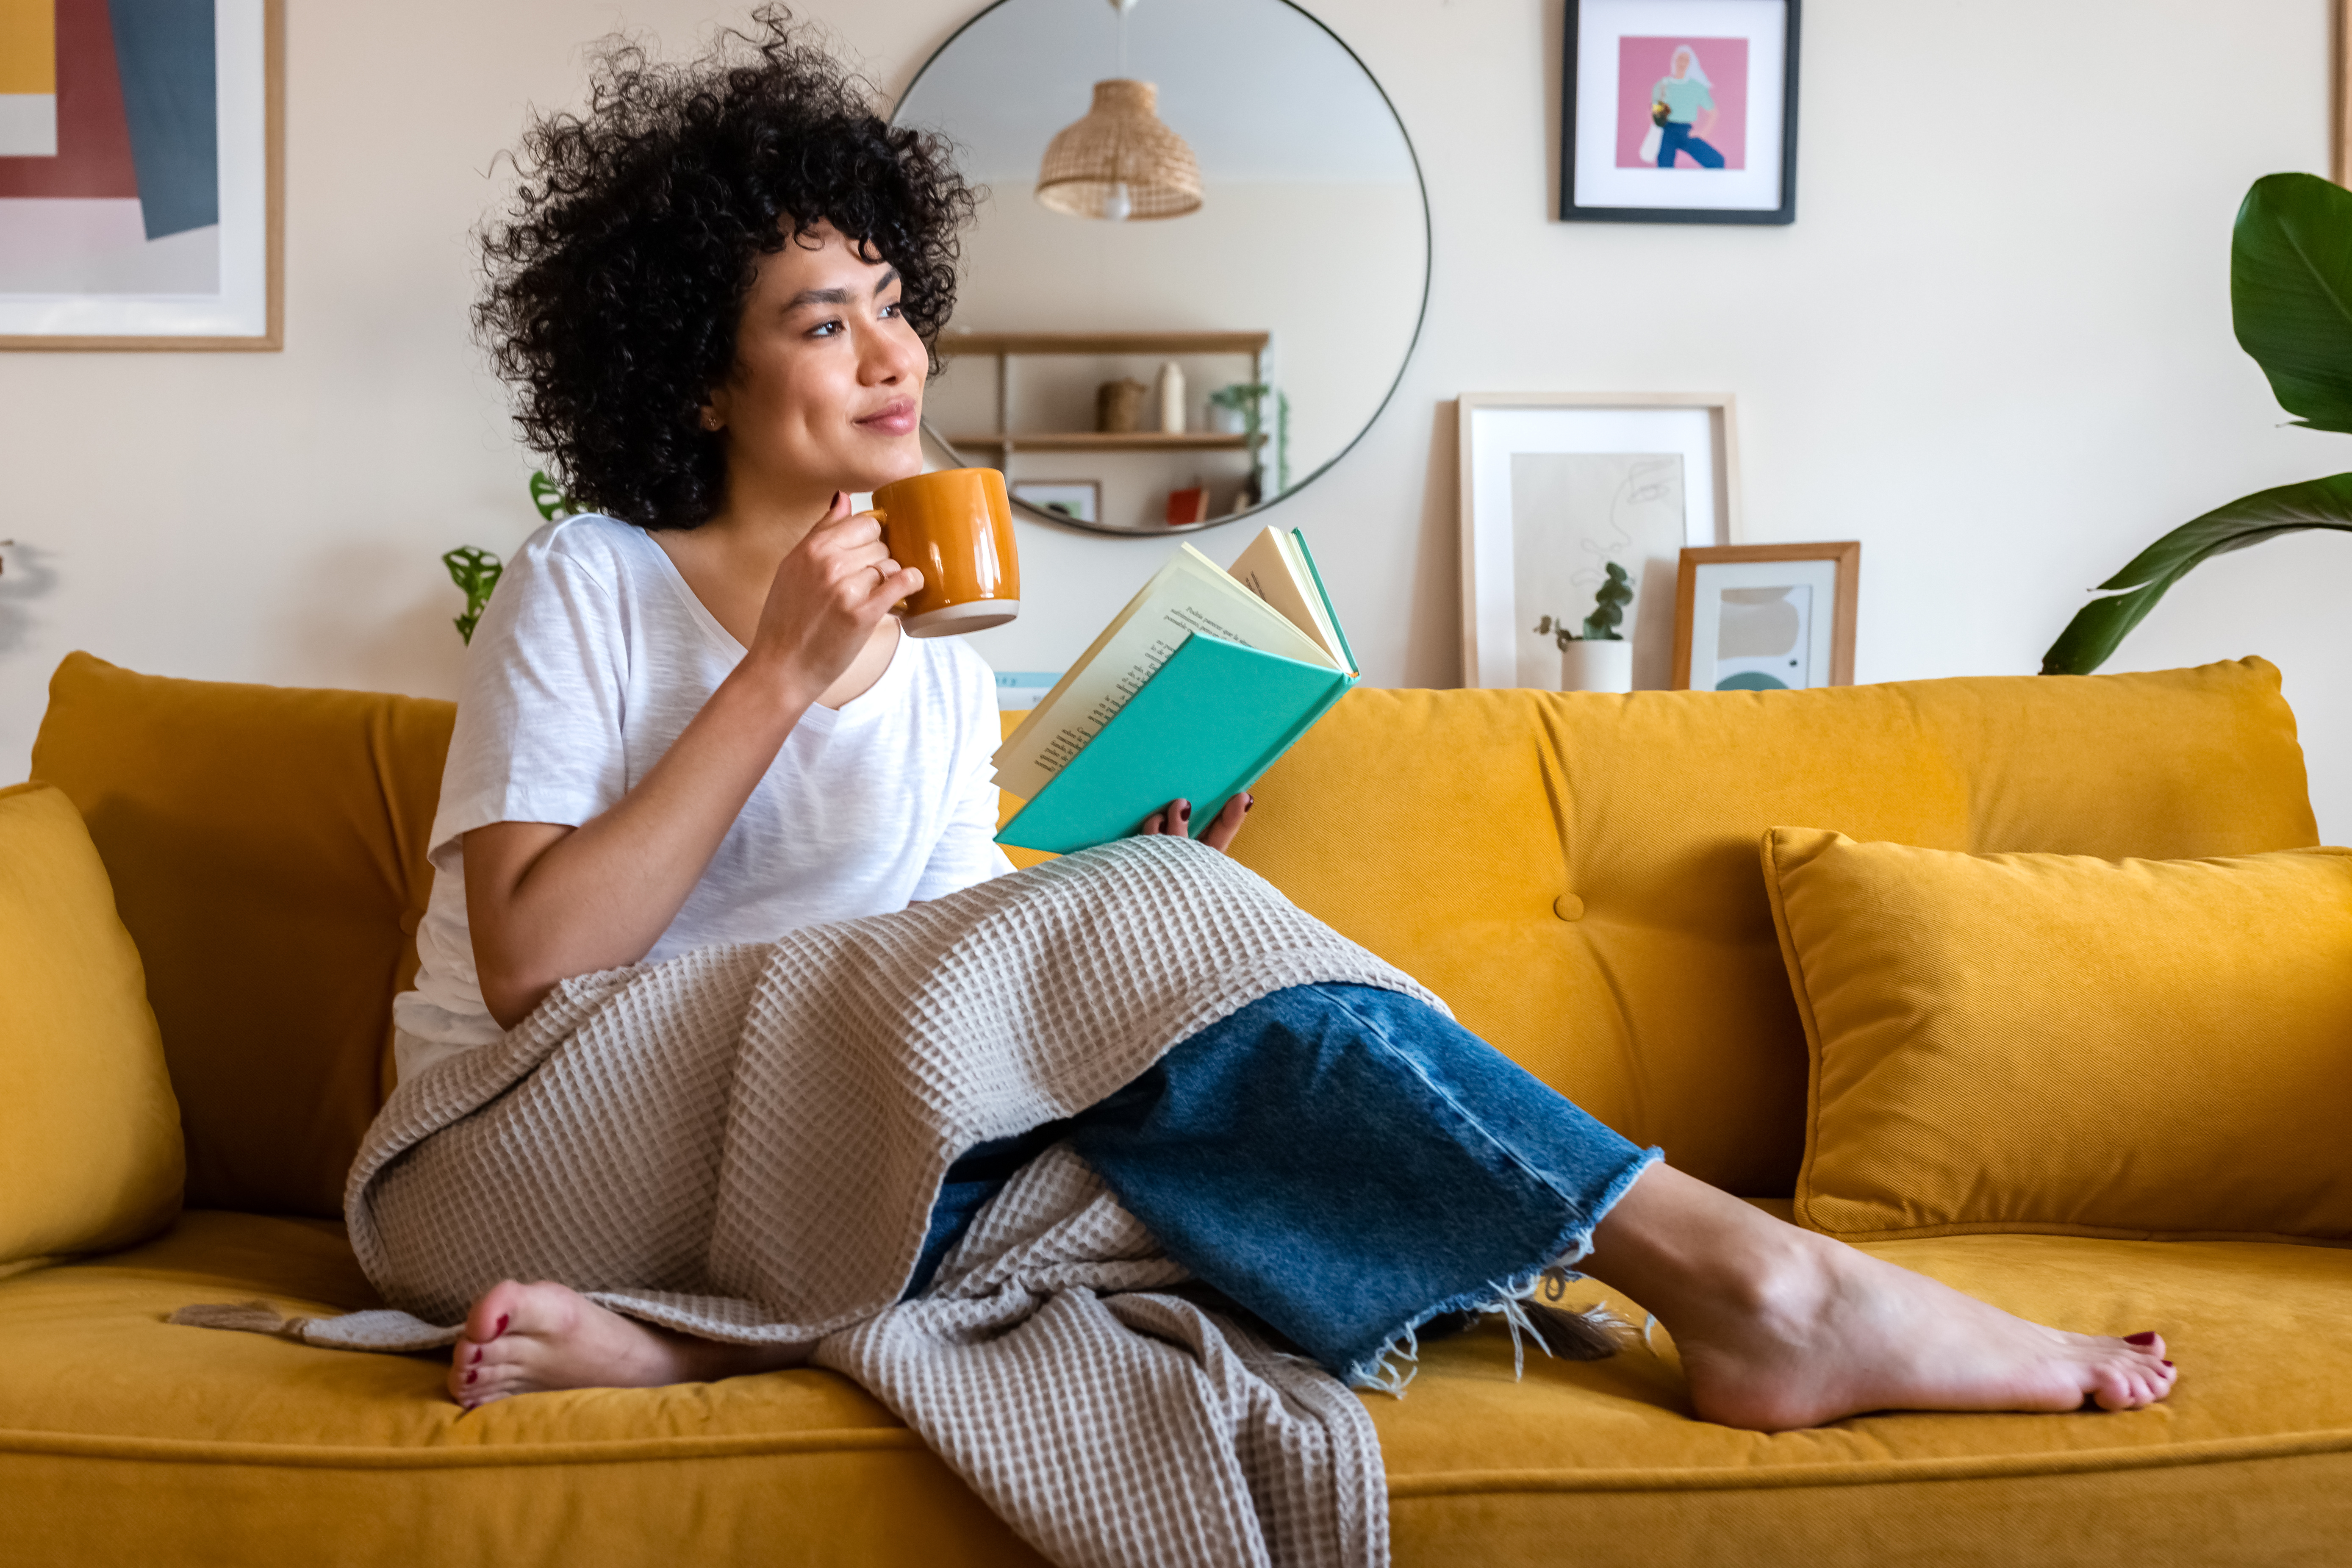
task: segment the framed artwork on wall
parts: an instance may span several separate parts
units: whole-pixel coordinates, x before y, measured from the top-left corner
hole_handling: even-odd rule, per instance
[[[1664,689],[1671,681],[1676,563],[1685,547],[1729,544],[1739,537],[1735,402],[1729,394],[1463,394],[1457,409],[1464,683],[1466,687],[1559,689],[1561,649],[1539,623],[1579,625],[1591,611],[1612,561],[1632,579],[1633,602],[1626,606],[1619,633],[1632,644],[1633,687]]]
[[[1795,214],[1800,0],[1567,0],[1562,89],[1559,216],[1564,220],[1661,223],[1790,224]]]
[[[1683,550],[1678,571],[1672,685],[1675,689],[1741,690],[1798,689],[1853,684],[1860,544],[1853,541],[1815,543],[1738,545]]]
[[[1024,480],[1011,486],[1012,499],[1076,522],[1091,525],[1101,521],[1101,486],[1098,480]]]
[[[0,51],[0,350],[275,350],[282,345],[283,0],[0,0],[6,48]]]

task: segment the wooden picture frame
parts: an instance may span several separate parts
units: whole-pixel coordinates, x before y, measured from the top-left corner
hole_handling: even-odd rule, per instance
[[[1682,552],[1678,570],[1672,687],[1678,690],[1691,690],[1694,663],[1711,665],[1705,690],[1740,690],[1853,685],[1861,542],[1847,541],[1813,543],[1757,544],[1686,548]],[[1831,567],[1830,573],[1803,573],[1814,582],[1781,584],[1780,592],[1801,586],[1807,590],[1806,602],[1788,615],[1797,635],[1787,647],[1728,656],[1716,651],[1719,645],[1699,615],[1711,586],[1701,579],[1711,575],[1733,580],[1714,584],[1714,605],[1719,608],[1722,591],[1766,591],[1745,579],[1775,576],[1753,569],[1778,564]],[[1822,575],[1829,576],[1831,624],[1824,634],[1816,619]],[[1803,668],[1807,678],[1795,683],[1787,678],[1794,669],[1766,670],[1759,667],[1782,662]],[[1751,666],[1726,677],[1718,673],[1726,663]],[[1811,679],[1825,663],[1827,679]]]
[[[1565,0],[1559,151],[1559,217],[1563,221],[1789,226],[1795,218],[1801,0],[1751,0],[1755,26],[1725,37],[1724,8],[1706,0]],[[1687,105],[1656,107],[1647,90],[1629,100],[1626,90],[1654,69],[1683,80],[1680,37],[1696,51],[1717,46],[1734,59],[1718,66],[1726,79],[1718,85],[1695,52],[1692,62],[1706,94],[1705,121],[1654,150],[1649,138],[1678,129],[1673,121]],[[1727,122],[1736,128],[1719,136],[1721,150],[1706,139]]]
[[[258,109],[258,169],[249,142],[222,149],[222,224],[225,251],[220,291],[210,297],[0,293],[0,351],[184,351],[275,352],[283,348],[284,245],[285,0],[251,0],[245,9],[222,4],[215,14],[215,47],[236,47],[239,66],[220,68],[222,79],[251,83],[252,93],[223,107],[224,128],[250,127]],[[169,319],[175,305],[193,320],[231,314],[254,321],[252,331],[137,330]],[[23,330],[22,321],[44,313],[63,313],[81,329]],[[104,317],[110,304],[127,320],[123,331],[86,331],[90,317]],[[259,32],[257,73],[250,51],[256,25]]]
[[[2330,66],[2331,91],[2330,107],[2330,178],[2338,184],[2352,188],[2352,0],[2335,0],[2331,6]]]
[[[1682,548],[1737,542],[1740,528],[1736,398],[1729,393],[1464,393],[1456,402],[1463,685],[1472,688],[1532,686],[1557,690],[1559,668],[1557,646],[1529,640],[1540,614],[1577,620],[1584,612],[1565,602],[1570,591],[1591,595],[1621,533],[1640,558],[1622,561],[1637,581],[1623,635],[1633,643],[1636,688],[1664,689],[1672,670],[1672,589]],[[1654,458],[1671,459],[1678,515],[1668,519],[1648,509],[1664,503],[1645,493],[1631,517],[1611,510],[1611,532],[1593,532],[1580,517],[1539,509],[1530,516],[1535,527],[1565,529],[1556,560],[1572,552],[1572,588],[1551,593],[1540,558],[1524,574],[1520,511],[1537,498],[1518,494],[1524,459],[1535,459],[1530,480],[1544,487],[1565,481],[1570,496],[1587,493],[1610,464],[1629,467]],[[1581,474],[1570,466],[1579,458],[1593,460]]]

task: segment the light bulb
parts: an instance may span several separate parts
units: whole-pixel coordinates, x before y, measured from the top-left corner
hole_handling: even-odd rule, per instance
[[[1102,215],[1108,221],[1125,222],[1132,213],[1132,203],[1129,184],[1123,181],[1114,182],[1104,202]]]

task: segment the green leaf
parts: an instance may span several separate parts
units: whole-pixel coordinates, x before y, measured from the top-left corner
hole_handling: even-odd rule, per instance
[[[2094,602],[2078,612],[2043,658],[2042,674],[2087,674],[2096,669],[2175,583],[2204,560],[2286,533],[2317,528],[2352,531],[2352,472],[2263,490],[2240,499],[2184,523],[2154,542],[2100,586],[2102,590],[2128,590]]]
[[[2352,192],[2308,174],[2277,174],[2255,181],[2241,207],[2232,231],[2231,296],[2234,330],[2241,346],[2262,366],[2280,404],[2310,428],[2352,433]]]
[[[1623,609],[1633,602],[1633,595],[1629,575],[1622,566],[1612,561],[1605,563],[1605,577],[1596,595],[1596,609],[1583,621],[1583,635],[1587,640],[1622,640],[1617,629],[1622,621]]]
[[[533,470],[530,481],[530,492],[535,508],[545,521],[551,521],[575,513],[579,510],[571,496],[542,470]]]
[[[452,581],[467,596],[467,611],[454,622],[466,644],[503,572],[503,563],[498,555],[473,546],[462,546],[446,552],[440,557]]]

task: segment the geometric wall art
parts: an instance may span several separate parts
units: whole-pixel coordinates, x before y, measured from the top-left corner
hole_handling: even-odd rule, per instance
[[[282,345],[282,0],[0,0],[0,349],[277,349]]]

